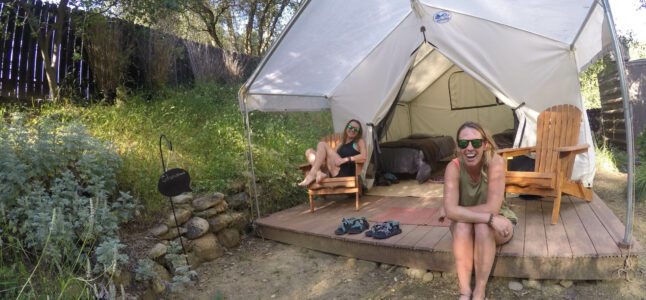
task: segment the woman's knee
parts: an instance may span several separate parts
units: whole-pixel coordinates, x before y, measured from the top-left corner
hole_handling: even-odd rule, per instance
[[[317,149],[321,149],[321,148],[325,149],[330,146],[326,143],[327,142],[321,141],[317,144]]]
[[[472,236],[473,234],[474,224],[472,223],[454,222],[452,226],[452,234],[455,236]]]
[[[481,238],[492,238],[494,233],[494,231],[488,224],[484,223],[479,223],[474,225],[475,229],[474,227],[475,235],[476,239]]]

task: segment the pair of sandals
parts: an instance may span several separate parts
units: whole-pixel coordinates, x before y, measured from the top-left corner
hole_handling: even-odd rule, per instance
[[[335,230],[335,235],[342,235],[347,233],[350,234],[358,234],[369,228],[369,223],[365,217],[356,218],[352,217],[347,219],[343,217],[341,225]]]
[[[402,232],[399,225],[398,221],[390,220],[382,223],[380,222],[374,224],[372,228],[364,233],[368,237],[372,237],[376,239],[385,239],[398,234]]]

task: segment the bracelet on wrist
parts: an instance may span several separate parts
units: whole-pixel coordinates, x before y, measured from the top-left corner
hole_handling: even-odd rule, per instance
[[[492,214],[491,213],[489,219],[487,223],[491,228],[492,224],[494,218],[494,215]]]

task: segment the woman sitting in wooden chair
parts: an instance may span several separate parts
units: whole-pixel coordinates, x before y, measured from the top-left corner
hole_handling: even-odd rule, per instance
[[[312,167],[309,173],[303,181],[298,184],[301,186],[308,186],[314,181],[319,182],[323,179],[329,177],[346,177],[355,175],[355,165],[354,161],[366,158],[366,145],[365,141],[362,137],[362,127],[359,121],[352,119],[346,125],[344,129],[342,142],[334,149],[324,141],[318,143],[316,150],[309,148],[305,153],[308,161]]]

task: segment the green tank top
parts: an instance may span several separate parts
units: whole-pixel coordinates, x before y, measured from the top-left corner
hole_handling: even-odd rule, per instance
[[[461,160],[455,159],[452,161],[456,162],[460,173],[459,192],[459,205],[467,207],[470,206],[474,206],[487,203],[488,181],[481,175],[477,183],[473,183],[468,175],[465,167],[461,167],[460,165],[464,166]],[[503,200],[499,213],[499,214],[504,216],[512,222],[517,224],[518,219],[514,212],[508,207],[504,199]]]

